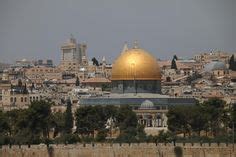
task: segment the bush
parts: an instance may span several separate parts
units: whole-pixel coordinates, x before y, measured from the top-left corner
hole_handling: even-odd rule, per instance
[[[72,144],[76,143],[81,141],[81,140],[77,134],[66,134],[64,135],[63,135],[59,137],[54,140],[56,144],[57,143]]]
[[[100,142],[104,142],[106,139],[107,134],[107,130],[102,130],[98,131],[98,133],[95,139],[95,141]]]

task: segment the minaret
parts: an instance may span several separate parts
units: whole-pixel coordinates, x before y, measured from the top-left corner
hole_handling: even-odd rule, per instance
[[[106,64],[106,60],[104,55],[102,58],[102,64]]]
[[[106,61],[105,56],[103,56],[102,59],[102,71],[105,77],[105,73]]]

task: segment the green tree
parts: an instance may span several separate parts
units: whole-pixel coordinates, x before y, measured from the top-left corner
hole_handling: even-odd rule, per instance
[[[173,57],[171,64],[171,69],[173,69],[177,70],[177,66],[176,61]]]
[[[76,120],[77,132],[84,135],[94,135],[94,131],[103,128],[105,121],[104,123],[101,119],[100,113],[101,115],[101,106],[93,106],[95,107],[90,106],[86,106],[78,109],[75,114],[76,116]]]
[[[178,58],[176,54],[175,56],[174,54],[173,59],[178,60]]]
[[[65,114],[61,112],[57,112],[53,114],[52,117],[52,125],[54,129],[54,135],[52,136],[56,137],[58,134],[62,134],[64,132],[65,120]]]
[[[21,87],[22,87],[23,83],[22,85],[22,80],[20,79],[18,79],[18,86]]]
[[[233,54],[230,58],[229,63],[229,69],[235,71],[236,69],[236,63],[234,59],[234,55]]]
[[[67,99],[67,106],[65,114],[65,124],[64,129],[65,133],[69,133],[68,134],[72,132],[73,125],[73,121],[72,108],[72,104],[70,99]]]
[[[5,133],[9,130],[9,126],[7,120],[6,114],[0,110],[0,133]]]
[[[76,81],[75,84],[76,86],[80,86],[80,81],[78,77],[76,77]]]
[[[41,141],[41,135],[43,135],[43,138],[49,138],[49,133],[51,126],[51,103],[43,100],[39,100],[41,101],[33,101],[29,107],[26,111],[24,119],[22,119],[22,121],[18,122],[22,125],[20,126],[23,127],[24,133],[28,135],[28,137],[32,143],[37,143]]]
[[[203,107],[199,105],[195,105],[197,106],[190,107],[191,117],[189,121],[191,122],[189,123],[193,132],[196,132],[198,135],[199,136],[201,135],[201,131],[203,130],[207,130],[208,126],[209,125],[205,125],[208,123],[208,116],[204,111]]]
[[[28,94],[28,92],[26,84],[26,82],[23,88],[23,94]]]
[[[7,121],[7,117],[5,113],[0,110],[0,145],[7,144],[6,139],[7,141],[8,137],[9,127],[10,127]]]
[[[131,107],[126,105],[125,106],[121,106],[119,109],[117,117],[118,126],[120,130],[120,134],[117,140],[121,142],[136,142],[137,140],[138,130],[138,123],[136,114],[133,112]],[[142,133],[141,130],[138,131],[141,133]]]
[[[172,106],[171,108],[170,106],[168,113],[167,112],[168,122],[167,120],[168,128],[169,130],[177,134],[182,133],[183,133],[185,137],[186,133],[190,133],[189,119],[191,114],[189,108],[186,106]]]
[[[92,59],[93,65],[99,66],[99,64],[98,60],[94,57]]]
[[[213,98],[206,101],[201,105],[203,105],[205,114],[208,115],[207,118],[209,129],[212,132],[213,136],[217,136],[219,133],[222,127],[222,124],[224,124],[225,112],[224,105],[225,107],[226,102],[220,99],[216,98]]]

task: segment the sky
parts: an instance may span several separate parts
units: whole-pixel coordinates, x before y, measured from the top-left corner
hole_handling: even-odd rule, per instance
[[[88,56],[91,60],[94,56],[100,60],[104,55],[109,63],[119,56],[125,42],[127,42],[131,48],[134,41],[137,40],[140,47],[148,51],[158,58],[163,59],[170,59],[175,54],[180,57],[189,58],[197,53],[215,50],[221,50],[231,52],[236,52],[236,0],[0,0],[0,62],[10,63],[24,58],[29,59],[53,59],[57,65],[60,60],[60,45],[64,43],[69,39],[72,33],[79,43],[86,43],[88,46]]]

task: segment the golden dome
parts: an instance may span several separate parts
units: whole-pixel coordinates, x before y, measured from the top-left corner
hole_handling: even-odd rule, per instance
[[[112,75],[111,80],[161,80],[161,75],[159,66],[155,57],[153,56],[148,52],[142,49],[137,48],[133,48],[121,53],[121,54],[116,60],[113,64],[112,69]]]

